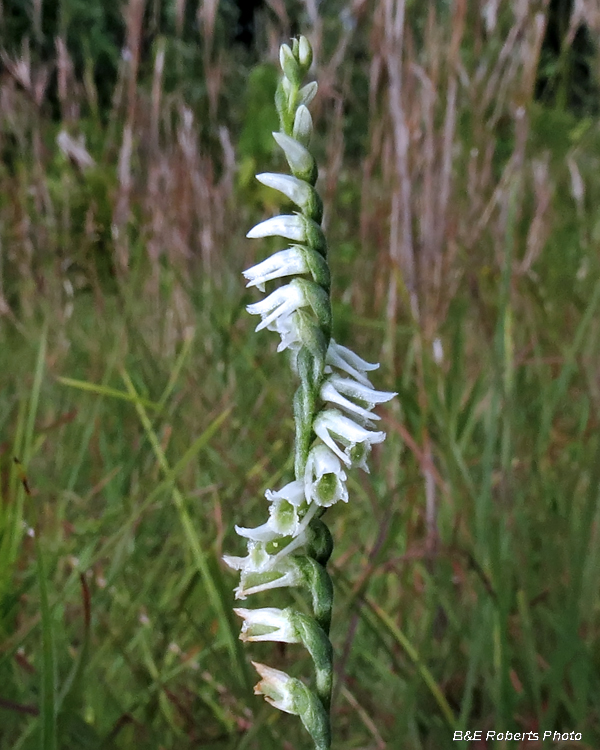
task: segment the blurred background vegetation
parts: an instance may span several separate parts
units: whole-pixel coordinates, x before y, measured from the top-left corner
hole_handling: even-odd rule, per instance
[[[246,229],[279,209],[279,199],[252,179],[255,172],[283,167],[272,140],[278,45],[297,32],[307,33],[316,50],[315,144],[330,243],[336,339],[382,365],[376,387],[399,391],[398,403],[382,411],[389,440],[376,452],[371,476],[352,477],[350,504],[329,511],[336,545],[331,568],[337,594],[333,630],[337,675],[333,715],[336,749],[536,747],[528,742],[452,743],[453,730],[582,732],[583,741],[556,747],[600,748],[600,317],[600,14],[596,2],[466,0],[264,0],[1,0],[0,25],[0,750],[117,749],[309,750],[298,720],[276,712],[251,695],[250,656],[306,677],[311,668],[301,649],[260,644],[241,650],[231,609],[235,577],[220,561],[222,552],[242,553],[232,524],[255,525],[265,520],[264,490],[291,477],[291,379],[268,334],[254,335],[240,272],[276,246],[245,241]],[[277,593],[256,604],[278,604]]]

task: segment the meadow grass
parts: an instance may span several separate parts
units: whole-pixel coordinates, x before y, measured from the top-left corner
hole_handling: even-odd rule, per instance
[[[599,340],[599,122],[534,98],[543,27],[532,3],[521,18],[508,11],[485,33],[471,11],[434,14],[386,1],[356,8],[357,26],[305,12],[320,67],[315,119],[333,277],[334,335],[382,365],[377,386],[399,392],[398,404],[380,409],[389,440],[374,450],[371,474],[349,479],[350,503],[327,514],[336,546],[330,565],[335,591],[334,642],[336,670],[332,716],[336,749],[469,747],[452,739],[454,730],[582,732],[578,748],[600,747]],[[159,45],[146,61],[147,80],[123,64],[109,121],[100,123],[73,71],[67,99],[57,124],[14,71],[1,80],[3,148],[18,143],[0,171],[0,710],[0,750],[116,748],[309,749],[310,743],[294,718],[278,714],[250,694],[253,678],[232,611],[234,577],[221,562],[222,551],[242,554],[232,526],[262,522],[265,489],[292,478],[292,379],[268,335],[253,335],[241,273],[257,259],[244,230],[274,210],[267,192],[248,181],[261,159],[271,111],[253,126],[230,102],[225,89],[211,88],[214,106],[202,121],[180,91],[162,88]],[[310,671],[304,653],[293,646],[255,644],[251,656],[300,676]],[[53,143],[62,126],[87,132],[92,168],[60,155]],[[221,57],[218,34],[204,59],[213,82],[248,73]],[[270,60],[289,30],[286,19],[272,14],[261,29]],[[265,63],[248,80],[270,105],[271,69]],[[289,603],[273,591],[264,606]]]

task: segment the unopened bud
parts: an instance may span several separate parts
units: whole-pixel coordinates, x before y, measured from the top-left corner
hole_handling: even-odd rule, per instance
[[[292,134],[295,139],[304,146],[308,147],[311,139],[313,126],[311,114],[305,105],[301,104],[296,111]]]
[[[306,71],[310,68],[312,61],[313,55],[311,46],[308,40],[304,36],[300,36],[298,43],[298,59],[301,67]]]
[[[315,96],[318,90],[318,83],[315,81],[309,83],[302,87],[298,93],[297,100],[298,104],[303,104],[307,106],[311,103]]]
[[[292,51],[288,45],[284,44],[280,46],[280,64],[283,70],[285,76],[290,82],[296,86],[299,86],[302,76],[300,68],[296,59]]]

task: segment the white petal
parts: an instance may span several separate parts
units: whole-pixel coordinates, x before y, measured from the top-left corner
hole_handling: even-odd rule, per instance
[[[292,281],[292,282],[272,292],[268,297],[261,301],[247,306],[247,311],[251,314],[261,314],[262,320],[254,330],[258,331],[268,327],[278,316],[287,315],[295,310],[308,304],[308,301],[302,287]]]
[[[299,101],[306,106],[310,104],[316,95],[318,90],[318,83],[314,81],[307,84],[300,89],[298,96]]]
[[[260,263],[250,268],[243,272],[244,277],[248,280],[247,287],[257,286],[260,290],[264,292],[264,286],[265,282],[286,276],[303,274],[309,271],[305,256],[301,249],[297,247],[292,247],[277,252]]]
[[[338,392],[357,400],[368,404],[367,409],[373,409],[375,405],[386,402],[392,399],[398,393],[392,392],[377,391],[354,380],[349,378],[345,378],[338,375],[331,375],[328,379]]]
[[[309,67],[312,61],[312,49],[310,44],[304,35],[299,37],[298,52],[298,59],[300,64],[304,67]]]
[[[261,583],[256,584],[252,586],[248,586],[243,576],[239,585],[235,590],[235,599],[242,600],[248,596],[265,591],[272,590],[278,588],[287,588],[301,585],[301,574],[296,570],[285,570],[278,578]]]
[[[255,528],[248,528],[235,526],[235,530],[238,535],[253,541],[266,542],[270,541],[281,535],[272,527],[271,519],[264,524]]]
[[[262,222],[251,229],[246,236],[249,238],[260,238],[270,236],[281,236],[296,241],[305,242],[306,238],[305,224],[301,216],[295,215],[278,215]]]
[[[271,502],[280,499],[286,500],[296,507],[299,507],[305,499],[304,486],[302,482],[294,480],[279,490],[274,492],[268,489],[265,494],[266,499]]]
[[[273,641],[291,643],[296,643],[298,639],[290,617],[289,612],[275,608],[263,608],[254,610],[242,608],[238,608],[233,611],[244,620],[240,639],[254,641]],[[266,633],[260,633],[261,628],[273,628],[272,632]],[[260,632],[253,633],[256,629]]]
[[[373,414],[368,410],[357,405],[340,394],[329,378],[324,382],[321,388],[320,395],[323,400],[329,402],[339,405],[344,409],[361,417],[367,420],[371,419],[378,420],[381,418],[377,415]]]
[[[281,337],[281,341],[277,348],[277,352],[281,352],[288,348],[293,352],[299,349],[301,344],[298,328],[296,322],[297,317],[295,313],[291,313],[286,315],[280,315],[276,320],[269,324],[268,329],[277,332]]]
[[[290,166],[292,170],[302,173],[309,172],[314,164],[314,159],[309,151],[303,145],[293,138],[283,133],[274,132],[273,137],[284,152]]]
[[[342,467],[339,459],[326,445],[319,443],[310,450],[307,461],[305,475],[306,497],[310,503],[313,499],[319,506],[328,507],[341,500],[348,502],[348,493],[345,484],[347,477]],[[323,481],[330,483],[328,487],[323,488]],[[324,488],[327,492],[327,498],[322,497]]]
[[[264,185],[279,191],[300,207],[304,208],[314,196],[314,189],[306,182],[289,175],[274,173],[262,173],[256,175],[256,179]]]
[[[254,688],[254,695],[264,695],[267,701],[276,708],[290,714],[297,714],[296,702],[293,692],[293,688],[298,681],[281,671],[256,662],[251,662],[260,675],[262,679]]]
[[[293,128],[293,137],[305,146],[308,147],[311,140],[313,129],[312,117],[309,111],[305,105],[301,104],[296,111]]]
[[[352,463],[350,453],[357,444],[364,444],[368,445],[383,442],[386,433],[369,431],[335,409],[327,409],[319,413],[313,424],[313,428],[317,436],[349,467]],[[343,452],[337,444],[336,440],[340,441],[346,448]],[[358,465],[363,466],[364,460]]]
[[[332,338],[328,348],[326,359],[327,364],[343,371],[350,375],[368,387],[372,388],[373,386],[364,374],[366,372],[378,369],[379,364],[370,364],[363,360],[357,355],[349,349],[336,343]]]

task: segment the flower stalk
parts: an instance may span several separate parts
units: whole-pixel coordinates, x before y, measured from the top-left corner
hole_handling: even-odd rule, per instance
[[[311,616],[292,608],[235,609],[243,621],[241,639],[245,641],[268,641],[303,644],[316,667],[314,692],[300,680],[261,664],[254,664],[262,679],[254,690],[279,709],[299,716],[318,750],[331,750],[330,707],[333,675],[332,650],[329,634],[334,590],[326,568],[333,546],[331,535],[321,516],[338,501],[348,502],[347,471],[358,468],[368,471],[367,461],[372,445],[382,442],[386,433],[372,429],[379,417],[371,412],[375,406],[390,400],[396,393],[376,391],[367,375],[377,368],[331,338],[332,323],[327,245],[321,226],[323,206],[315,185],[319,171],[310,150],[313,125],[308,106],[317,92],[317,82],[301,85],[312,63],[312,48],[303,35],[279,51],[283,73],[275,98],[281,131],[272,135],[284,153],[292,174],[262,173],[256,179],[281,193],[298,207],[298,213],[271,217],[247,232],[249,239],[276,236],[289,240],[291,245],[243,272],[249,286],[264,292],[268,283],[283,282],[266,297],[246,308],[250,314],[261,316],[255,331],[268,330],[280,334],[279,351],[290,350],[292,367],[300,383],[293,400],[295,428],[295,479],[276,491],[266,490],[270,518],[258,528],[236,527],[236,531],[247,543],[246,557],[224,556],[225,563],[241,573],[235,597],[242,600],[255,593],[283,587],[302,587],[311,595]]]

